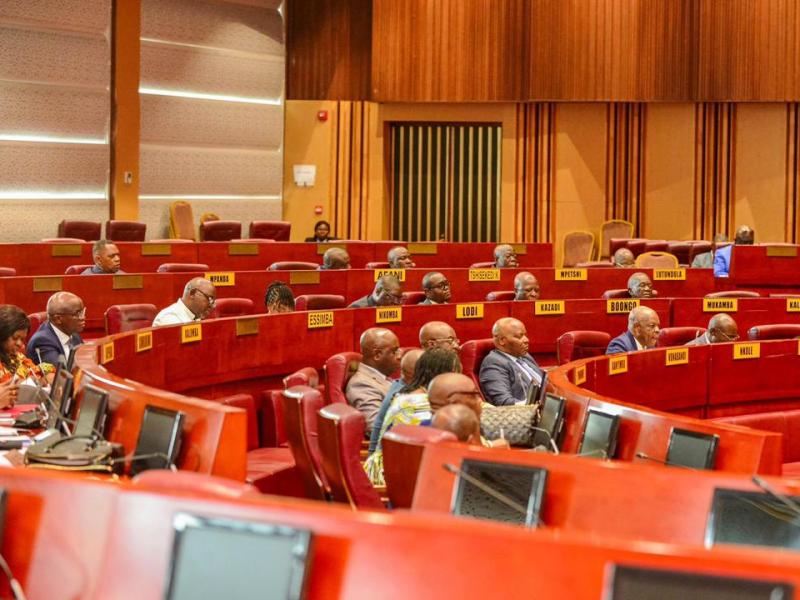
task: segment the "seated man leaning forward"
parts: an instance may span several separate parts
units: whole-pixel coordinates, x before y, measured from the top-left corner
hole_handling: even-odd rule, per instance
[[[631,250],[623,247],[616,250],[613,256],[613,262],[615,267],[627,268],[635,266],[635,259]]]
[[[387,260],[389,264],[389,268],[398,269],[414,268],[415,264],[412,257],[407,248],[401,246],[397,246],[389,250],[387,256]]]
[[[700,336],[684,345],[691,346],[704,345],[728,342],[733,342],[739,339],[738,327],[735,321],[729,314],[723,313],[717,313],[709,321],[707,331]]]
[[[96,241],[93,245],[92,252],[94,265],[84,270],[80,275],[111,274],[122,274],[125,272],[120,269],[121,264],[120,255],[118,248],[114,243],[104,239]]]
[[[47,319],[32,336],[27,345],[27,355],[36,365],[42,362],[56,365],[60,355],[68,360],[71,354],[83,341],[80,335],[85,325],[86,310],[82,299],[73,293],[63,291],[54,293],[49,299],[47,305]]]
[[[422,282],[423,291],[425,295],[425,300],[420,304],[427,305],[431,305],[444,304],[450,301],[451,295],[451,284],[441,272],[431,272],[424,275]]]
[[[204,319],[211,313],[216,303],[216,288],[208,279],[197,277],[189,281],[185,286],[182,297],[175,302],[158,313],[153,322],[153,327],[186,323]]]
[[[644,306],[639,306],[630,311],[628,318],[628,328],[626,332],[611,340],[606,350],[606,355],[622,353],[655,348],[660,329],[659,315],[652,309]]]
[[[343,270],[351,268],[349,254],[344,248],[330,248],[323,254],[323,264],[318,268],[321,270]]]
[[[631,298],[653,298],[656,294],[653,288],[653,285],[650,279],[645,273],[637,272],[630,276],[627,283],[628,292]]]
[[[395,306],[401,304],[402,296],[402,288],[399,280],[392,275],[384,275],[378,279],[371,294],[358,299],[349,305],[350,308],[374,307],[383,306]]]
[[[362,355],[362,360],[357,370],[350,379],[346,387],[345,393],[349,404],[357,409],[365,416],[366,422],[365,436],[369,437],[378,412],[382,402],[392,383],[388,377],[400,367],[399,342],[397,337],[391,330],[376,327],[367,329],[360,338],[360,347]]]
[[[458,352],[460,349],[460,341],[451,325],[442,321],[429,321],[422,326],[419,331],[419,337],[420,347],[424,349],[437,348],[444,348]]]
[[[501,244],[496,246],[494,250],[495,266],[497,268],[514,268],[518,267],[518,261],[517,256],[512,246],[508,244]]]
[[[465,405],[459,404],[448,404],[436,412],[432,420],[432,427],[453,433],[456,437],[458,441],[474,445],[481,445],[480,422],[478,417],[474,410]]]
[[[496,406],[511,405],[525,402],[531,385],[539,385],[543,378],[543,371],[528,352],[529,344],[525,325],[516,318],[507,317],[497,320],[492,329],[493,339],[495,348],[484,358],[480,368],[480,384],[487,402]]]
[[[382,401],[378,412],[373,424],[370,436],[369,452],[371,453],[376,449],[385,417],[388,410],[396,394],[409,384],[413,379],[417,362],[424,352],[423,349],[412,348],[403,354],[400,364],[400,371],[401,375],[400,379],[393,381]]]
[[[526,271],[524,271],[517,274],[514,279],[515,296],[514,301],[525,301],[538,300],[540,293],[540,285],[537,278],[532,274]]]

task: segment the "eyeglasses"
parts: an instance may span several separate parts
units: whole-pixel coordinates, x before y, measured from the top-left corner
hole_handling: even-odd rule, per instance
[[[448,280],[444,280],[439,283],[435,285],[429,285],[427,289],[450,289],[451,285],[451,284]]]
[[[443,342],[449,345],[454,347],[459,345],[459,339],[452,337],[445,337],[443,338],[432,338],[428,340],[428,344],[434,345],[440,343],[438,342]]]
[[[86,308],[71,312],[67,312],[55,313],[63,316],[69,316],[78,319],[85,319],[86,313]]]
[[[207,301],[210,307],[214,307],[216,303],[216,298],[210,296],[198,288],[193,288],[193,291],[195,291],[203,295]]]
[[[731,336],[722,331],[717,330],[715,333],[721,338],[725,338],[724,339],[723,341],[732,342],[736,341],[740,339],[740,337],[738,334],[733,336]]]

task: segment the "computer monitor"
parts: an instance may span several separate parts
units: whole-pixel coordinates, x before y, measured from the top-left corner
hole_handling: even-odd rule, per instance
[[[175,534],[172,552],[173,559],[170,567],[165,598],[169,600],[194,600],[198,598],[261,598],[297,600],[303,597],[312,541],[312,533],[308,530],[285,526],[228,519],[200,517],[178,512],[173,524]]]
[[[534,433],[533,442],[534,447],[539,446],[551,447],[550,439],[558,447],[559,438],[563,427],[566,402],[564,398],[550,394],[546,394],[542,408],[540,418],[537,427],[546,431],[540,431],[536,430]]]
[[[465,459],[461,465],[461,474],[459,474],[451,508],[451,514],[521,525],[534,528],[541,522],[539,518],[548,471],[542,468]],[[475,479],[482,485],[476,485]]]
[[[740,600],[790,600],[794,598],[794,588],[791,584],[743,578],[714,576],[697,573],[639,568],[624,566],[614,566],[608,600],[684,600],[698,598],[705,600],[729,600],[733,598]]]
[[[48,417],[47,426],[48,429],[59,429],[61,425],[64,416],[68,416],[71,406],[72,389],[74,380],[72,375],[66,368],[63,362],[58,363],[50,391],[50,402],[47,408]]]
[[[531,384],[528,389],[528,395],[526,400],[526,404],[531,405],[540,404],[543,402],[546,395],[547,387],[547,373],[542,370],[542,377],[540,382]]]
[[[583,435],[578,454],[583,456],[601,458],[612,458],[616,447],[619,424],[619,416],[589,408],[587,413]]]
[[[142,420],[137,444],[131,464],[131,476],[150,469],[166,469],[173,466],[180,449],[182,426],[185,417],[183,413],[153,406],[146,406]],[[147,458],[137,458],[153,454],[161,455]]]
[[[778,547],[800,551],[800,515],[776,498],[768,494],[760,492],[718,488],[714,493],[705,534],[705,542],[708,547],[718,544],[728,544]],[[800,503],[800,497],[794,496],[792,500]]]
[[[104,427],[106,418],[109,393],[87,383],[83,388],[81,401],[73,432],[73,436],[92,437],[96,437],[98,433],[102,439],[104,434]]]
[[[714,434],[708,434],[677,428],[673,428],[671,432],[666,460],[666,464],[698,469],[713,469],[719,440],[719,436]]]

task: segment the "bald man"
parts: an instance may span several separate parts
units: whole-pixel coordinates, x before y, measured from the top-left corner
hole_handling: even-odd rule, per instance
[[[378,279],[371,294],[358,299],[349,305],[350,308],[356,308],[386,306],[400,305],[402,300],[402,287],[400,281],[392,275],[384,275]]]
[[[65,360],[69,360],[71,354],[77,346],[83,343],[80,333],[84,330],[86,313],[84,304],[81,298],[69,292],[57,292],[50,297],[47,304],[47,321],[43,323],[31,338],[27,346],[27,356],[37,364],[41,362],[54,364],[58,363],[59,356],[63,356]]]
[[[514,279],[515,296],[514,301],[530,301],[539,299],[540,291],[540,285],[537,278],[529,272],[524,271],[517,274]]]
[[[479,379],[486,401],[496,406],[522,404],[527,401],[528,392],[531,385],[541,385],[543,378],[543,371],[528,352],[529,344],[525,325],[516,318],[507,317],[497,320],[492,329],[494,347],[481,363]]]
[[[357,370],[349,380],[345,392],[349,404],[364,414],[366,421],[365,437],[370,437],[372,429],[383,400],[390,388],[392,380],[388,377],[400,367],[399,342],[397,337],[391,330],[375,327],[365,330],[360,339],[360,347],[362,355],[362,360]]]
[[[474,411],[466,405],[458,404],[448,404],[437,411],[433,417],[431,425],[435,428],[453,433],[456,437],[458,441],[475,445],[481,445],[480,426],[480,422],[478,417]]]
[[[628,328],[626,332],[611,340],[606,351],[607,355],[650,349],[655,347],[660,329],[659,315],[651,308],[644,306],[639,306],[630,311],[628,319]]]
[[[330,248],[323,254],[323,263],[320,268],[320,270],[343,270],[351,268],[349,254],[344,248]]]
[[[496,246],[494,250],[495,266],[497,268],[514,268],[518,267],[518,261],[517,256],[512,246],[508,244],[501,244]]]
[[[438,347],[453,350],[457,352],[460,350],[460,342],[454,329],[448,323],[440,321],[431,321],[424,324],[419,331],[419,340],[421,348],[426,349]]]
[[[399,269],[414,268],[415,264],[411,255],[407,248],[399,246],[390,249],[387,255],[387,259],[390,268]]]
[[[657,295],[653,288],[652,282],[646,274],[641,272],[637,272],[630,276],[627,283],[628,292],[631,298],[650,298]]]
[[[206,318],[212,311],[216,303],[216,288],[208,279],[197,277],[192,279],[186,284],[181,298],[171,305],[159,312],[153,322],[153,327],[188,323]]]
[[[613,256],[613,262],[615,267],[628,268],[635,266],[635,259],[631,250],[623,247],[616,250]]]
[[[738,326],[735,321],[729,314],[723,313],[717,313],[709,321],[707,329],[705,333],[686,344],[688,346],[695,346],[737,341],[739,339]]]
[[[730,245],[717,249],[714,255],[713,265],[715,277],[728,277],[730,266],[732,250],[733,246]],[[742,225],[737,229],[734,241],[734,245],[752,245],[754,242],[754,232],[752,228],[746,225]]]
[[[416,348],[407,351],[402,357],[400,364],[401,378],[393,382],[383,399],[376,417],[373,423],[372,431],[370,437],[369,452],[372,453],[377,447],[380,436],[380,432],[387,412],[395,395],[404,387],[412,381],[416,365],[425,350]]]
[[[427,393],[431,411],[435,415],[442,407],[452,404],[459,404],[469,407],[480,418],[483,399],[472,378],[460,373],[452,373],[448,372],[435,376],[428,385]]]

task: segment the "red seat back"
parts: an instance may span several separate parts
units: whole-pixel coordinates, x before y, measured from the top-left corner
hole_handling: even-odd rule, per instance
[[[368,269],[384,269],[389,268],[389,263],[385,261],[379,261],[377,262],[370,262],[366,263],[365,268]]]
[[[341,295],[327,294],[306,294],[295,297],[295,310],[299,311],[310,310],[323,310],[345,308],[346,304],[345,297]]]
[[[384,476],[386,483],[388,496],[394,508],[411,508],[419,469],[425,446],[430,443],[437,443],[443,441],[456,441],[456,437],[450,432],[423,426],[396,425],[383,436],[381,441],[384,464]]]
[[[485,261],[483,262],[479,262],[471,264],[469,268],[475,269],[488,268],[494,268],[496,264],[494,261]]]
[[[260,447],[259,433],[258,426],[256,405],[253,397],[249,394],[236,394],[216,400],[225,405],[243,409],[246,413],[247,429],[247,450],[249,451]]]
[[[420,303],[425,300],[425,293],[422,291],[409,291],[405,292],[402,292],[401,299],[401,305],[415,305]]]
[[[463,374],[470,376],[479,387],[479,374],[480,366],[484,358],[494,347],[494,343],[492,337],[487,339],[469,340],[462,345],[460,355]]]
[[[254,314],[255,310],[255,306],[253,300],[246,298],[217,298],[214,309],[211,314],[211,318],[217,318],[241,316]]]
[[[117,220],[108,220],[105,225],[106,239],[113,241],[126,241],[141,242],[145,241],[146,235],[146,224],[141,222]]]
[[[291,223],[286,221],[252,221],[249,227],[249,238],[270,239],[277,241],[290,241]]]
[[[325,384],[327,395],[328,403],[342,403],[347,404],[345,392],[347,383],[352,375],[357,370],[358,366],[362,359],[362,354],[354,352],[341,352],[334,355],[327,359],[324,366],[325,378]]]
[[[617,250],[624,247],[627,247],[627,243],[632,239],[638,239],[636,238],[629,238],[611,237],[609,240],[609,257],[613,257]]]
[[[748,330],[747,334],[748,340],[762,340],[785,339],[790,339],[800,337],[800,324],[768,324],[753,327]]]
[[[603,355],[607,347],[611,340],[611,336],[606,332],[586,330],[579,330],[566,332],[557,339],[557,350],[558,364],[561,365],[576,360]]]
[[[197,263],[163,263],[157,267],[157,272],[162,273],[189,272],[204,272],[209,270],[209,266],[207,264]]]
[[[365,429],[365,417],[360,411],[346,404],[337,403],[323,407],[318,413],[318,422],[319,442],[322,460],[322,470],[330,488],[332,499],[337,502],[349,503],[354,509],[366,509],[381,510],[385,508],[377,492],[370,482],[360,461],[360,452]]]
[[[282,392],[282,409],[286,436],[302,480],[306,495],[310,498],[324,500],[329,496],[329,486],[322,467],[322,457],[318,435],[318,425],[317,412],[325,405],[320,391],[307,386],[296,386]]]
[[[665,240],[648,240],[645,242],[644,251],[647,252],[668,252],[669,243]]]
[[[648,241],[647,239],[639,238],[631,238],[626,243],[626,247],[633,253],[634,257],[636,257],[644,252]]]
[[[143,303],[141,304],[127,304],[113,305],[108,308],[105,313],[105,318],[106,334],[111,335],[122,332],[130,331],[143,328],[150,327],[158,311],[155,305]]]
[[[320,267],[317,263],[298,261],[278,261],[280,262],[275,262],[269,265],[268,270],[273,271],[300,270],[316,270]]]
[[[627,288],[621,289],[610,289],[603,292],[602,297],[603,299],[626,298],[630,298],[629,292]]]
[[[675,256],[681,265],[690,265],[691,263],[689,256],[692,246],[692,242],[676,241],[669,242],[666,251]]]
[[[93,266],[94,265],[88,264],[79,265],[72,265],[68,266],[65,270],[65,275],[80,275],[84,270]]]
[[[241,238],[241,231],[242,227],[240,222],[236,221],[216,220],[202,222],[199,229],[201,241],[232,241],[230,240]]]
[[[659,334],[657,342],[657,347],[675,346],[683,345],[701,335],[705,332],[705,328],[701,327],[683,326],[685,327],[667,327],[661,328]]]
[[[486,299],[488,301],[513,301],[515,297],[515,291],[492,291],[487,294]]]
[[[691,264],[694,259],[698,254],[702,254],[707,252],[711,252],[713,247],[712,243],[707,241],[692,241],[689,253],[688,264]]]
[[[183,470],[175,471],[164,469],[151,469],[142,472],[132,479],[132,484],[150,490],[168,492],[188,492],[194,495],[199,494],[232,498],[241,498],[253,495],[261,496],[258,489],[249,484],[226,478]]]
[[[31,313],[27,315],[30,322],[30,327],[27,338],[26,345],[32,336],[40,327],[47,319],[47,315],[46,311],[37,312]]]
[[[101,235],[101,223],[97,222],[72,220],[63,220],[58,224],[58,238],[73,238],[85,241],[95,241],[100,239]]]
[[[705,298],[757,298],[761,296],[758,292],[745,290],[727,290],[705,294]]]
[[[15,268],[7,267],[0,267],[0,277],[11,277],[16,276],[16,272],[17,273]]]
[[[319,375],[317,370],[312,367],[305,367],[283,378],[284,389],[288,389],[292,387],[303,385],[313,388],[318,388],[319,384]]]

